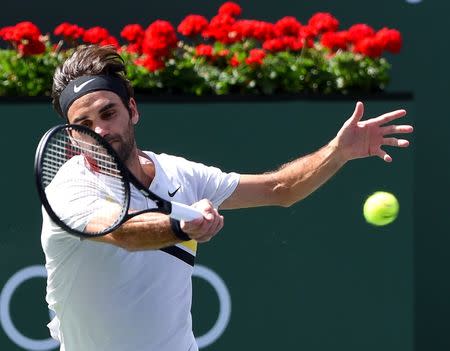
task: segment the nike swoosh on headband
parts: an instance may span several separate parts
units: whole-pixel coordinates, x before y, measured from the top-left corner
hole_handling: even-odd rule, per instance
[[[84,87],[94,80],[96,79],[94,78],[91,79],[86,81],[78,86],[75,83],[74,88],[75,89],[73,89],[75,93],[77,93],[81,91]]]

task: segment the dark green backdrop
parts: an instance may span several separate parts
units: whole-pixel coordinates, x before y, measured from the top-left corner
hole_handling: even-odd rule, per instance
[[[210,349],[215,350],[237,348],[240,344],[263,349],[284,348],[312,350],[338,349],[417,350],[449,350],[450,285],[446,275],[449,265],[448,207],[449,149],[447,141],[450,126],[447,109],[450,77],[447,66],[450,48],[447,32],[450,5],[447,1],[423,0],[416,4],[401,0],[362,1],[358,0],[319,0],[313,1],[239,1],[244,9],[243,17],[274,21],[286,15],[293,15],[303,22],[315,11],[330,11],[340,19],[343,28],[360,21],[376,27],[387,26],[399,29],[405,39],[401,54],[388,58],[393,65],[390,92],[413,91],[414,101],[367,102],[370,113],[406,105],[415,124],[414,150],[397,155],[394,165],[385,166],[378,160],[359,161],[349,165],[326,186],[304,202],[290,209],[259,209],[227,214],[227,227],[220,237],[200,249],[199,262],[215,270],[229,286],[233,305],[231,320],[225,333]],[[184,154],[191,158],[242,171],[259,171],[316,148],[332,136],[337,127],[353,108],[351,102],[301,101],[282,107],[276,104],[250,105],[144,105],[140,144],[156,149]],[[4,231],[0,244],[1,256],[0,287],[15,272],[24,267],[43,263],[38,238],[39,212],[31,176],[34,147],[41,133],[56,121],[45,104],[3,104],[0,108],[4,128],[1,142],[4,158],[2,170],[17,169],[19,175],[2,172],[2,183],[8,185],[4,198],[8,199],[21,195],[20,200],[3,207]],[[2,3],[0,26],[12,25],[21,20],[32,20],[44,31],[50,31],[62,21],[70,21],[86,27],[102,24],[117,36],[126,23],[139,23],[145,26],[159,17],[176,23],[190,12],[211,16],[223,1],[141,2],[114,4],[105,0],[93,1],[81,0],[69,4],[52,1],[11,1]],[[44,325],[47,312],[42,301],[43,279],[33,279],[21,285],[11,302],[18,328],[28,337],[47,338]],[[364,195],[381,187],[390,189],[399,195],[402,207],[399,219],[393,225],[375,233],[363,222],[359,212]],[[195,132],[190,139],[181,138],[180,145],[145,139],[145,130],[171,128],[160,123],[150,126],[150,120],[156,113],[149,109],[154,109],[193,126]],[[206,317],[202,310],[218,312],[214,292],[201,280],[195,278],[197,298],[194,302],[196,329],[201,334],[209,329],[216,316]],[[23,132],[30,143],[17,151],[11,130]],[[0,350],[16,350],[4,334],[0,334]],[[202,299],[211,299],[213,307],[200,305]],[[10,186],[25,182],[24,188],[19,191]],[[15,214],[16,208],[25,208],[25,215]],[[270,217],[272,221],[266,223],[257,220]],[[291,137],[296,130],[302,131],[296,138]]]
[[[211,242],[200,246],[198,263],[211,269],[223,279],[230,293],[232,305],[231,319],[223,335],[208,350],[251,349],[268,350],[281,349],[369,351],[383,350],[388,351],[413,350],[413,211],[414,149],[404,152],[392,149],[393,163],[389,165],[375,158],[350,163],[325,186],[304,201],[290,208],[264,208],[225,212],[226,225],[221,235]],[[154,151],[178,154],[197,161],[244,173],[270,170],[300,155],[311,152],[328,142],[353,110],[355,104],[350,101],[299,101],[285,102],[220,103],[178,104],[144,103],[140,105],[141,119],[137,135],[139,144]],[[8,185],[5,197],[11,199],[19,195],[16,206],[4,208],[5,234],[1,242],[1,286],[21,268],[44,263],[39,244],[40,212],[33,182],[32,168],[34,149],[42,133],[49,127],[59,121],[47,103],[37,104],[4,104],[0,111],[5,118],[3,130],[12,130],[21,120],[20,134],[26,143],[17,148],[17,136],[7,132],[2,140],[5,170],[16,170],[15,174],[1,172],[2,183]],[[46,323],[49,317],[44,302],[44,278],[28,280],[18,287],[11,300],[10,307],[14,325],[25,336],[35,339],[47,339]],[[395,223],[382,229],[365,224],[361,210],[365,197],[380,188],[394,192],[401,202],[401,214]],[[200,336],[208,332],[216,321],[219,308],[216,292],[204,279],[194,278],[194,303],[193,310],[196,334]],[[413,101],[370,101],[366,102],[367,116],[373,116],[392,109],[407,108],[409,112],[408,123],[413,123],[416,112]],[[20,350],[4,335],[0,335],[0,344],[4,350]],[[23,187],[17,192],[16,186],[22,183]],[[17,207],[27,214],[17,213]]]

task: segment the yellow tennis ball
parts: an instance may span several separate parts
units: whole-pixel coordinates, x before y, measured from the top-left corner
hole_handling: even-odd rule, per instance
[[[399,210],[399,203],[396,197],[391,193],[383,191],[377,191],[371,195],[367,198],[364,204],[363,211],[364,216],[367,222],[373,225],[377,226],[381,226],[389,224],[393,222],[397,217]]]

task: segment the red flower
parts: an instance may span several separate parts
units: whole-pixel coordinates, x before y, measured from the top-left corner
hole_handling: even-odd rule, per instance
[[[125,39],[131,43],[136,43],[142,41],[142,40],[144,36],[144,31],[143,27],[139,24],[129,24],[124,27],[120,33],[121,37]]]
[[[38,27],[31,22],[27,21],[23,22],[19,22],[14,26],[8,26],[0,29],[0,36],[3,40],[12,42],[17,49],[18,53],[23,56],[35,55],[40,54],[45,52],[46,48],[44,43],[41,39],[41,33]]]
[[[347,49],[348,43],[348,35],[347,31],[342,31],[338,32],[327,32],[322,35],[321,40],[321,44],[326,47],[333,51],[336,51],[340,49],[345,50]]]
[[[142,43],[131,43],[126,46],[125,50],[130,53],[142,54]]]
[[[120,35],[129,42],[124,49],[130,53],[142,54],[142,44],[144,36],[144,30],[142,26],[138,24],[129,24],[124,27],[121,32]]]
[[[363,39],[355,44],[354,51],[362,54],[369,57],[376,58],[381,56],[383,50],[383,46],[381,44],[379,40],[378,40],[374,37],[369,37],[371,38],[367,38]]]
[[[8,26],[0,29],[0,38],[6,41],[14,41],[14,26]]]
[[[232,29],[232,27],[236,21],[234,18],[227,14],[222,14],[213,17],[210,22],[207,28],[202,32],[202,36],[206,38],[212,38],[221,42],[227,44],[233,43],[239,41],[241,38],[238,32]]]
[[[263,41],[275,37],[275,28],[274,24],[268,22],[262,21],[256,21],[255,25],[253,29],[253,37],[258,40]]]
[[[336,31],[338,29],[339,25],[339,21],[333,16],[329,13],[326,13],[320,12],[313,15],[308,22],[308,25],[314,30],[316,34],[332,31]]]
[[[198,15],[189,15],[184,18],[177,28],[178,32],[185,36],[192,37],[201,34],[205,30],[208,25],[208,21],[205,17]]]
[[[359,41],[368,37],[371,37],[375,35],[375,30],[371,27],[365,24],[355,24],[348,29],[348,37],[349,41],[355,43]]]
[[[155,56],[168,56],[171,50],[176,46],[178,41],[174,27],[172,26],[170,22],[162,20],[157,20],[149,25],[145,31],[144,39],[143,44],[143,52]]]
[[[236,67],[240,65],[240,62],[237,56],[237,54],[234,54],[232,58],[231,58],[229,62],[232,67]]]
[[[120,46],[118,41],[115,37],[111,36],[110,36],[105,39],[99,42],[98,45],[103,46],[112,46],[116,48],[117,49],[119,49]]]
[[[309,26],[302,26],[300,30],[299,35],[301,38],[308,39],[315,39],[316,36],[315,31],[315,30],[308,25]]]
[[[27,21],[23,22],[18,22],[15,26],[11,27],[6,27],[4,28],[2,37],[4,37],[4,40],[13,41],[17,43],[21,42],[22,40],[31,41],[38,41],[41,35],[39,28],[31,22]]]
[[[263,44],[263,49],[273,52],[277,52],[289,50],[294,51],[300,51],[303,47],[303,40],[298,37],[286,36],[283,37],[277,38],[265,41]]]
[[[229,49],[224,49],[220,50],[218,53],[217,51],[217,56],[220,57],[224,57],[228,56],[230,52]]]
[[[276,39],[271,39],[264,42],[263,44],[263,48],[266,50],[273,52],[278,52],[283,51],[285,50],[285,46],[283,40],[280,38],[274,38]]]
[[[249,65],[261,65],[263,64],[263,60],[266,56],[266,54],[264,50],[260,49],[252,49],[251,51],[250,49],[249,55],[246,59],[245,62]]]
[[[74,40],[82,38],[84,34],[85,30],[77,25],[68,23],[69,22],[63,22],[54,29],[54,35],[61,36]]]
[[[94,44],[98,44],[103,41],[107,40],[110,36],[108,30],[104,28],[99,26],[95,26],[95,27],[90,28],[85,31],[83,37],[83,41],[89,43]]]
[[[213,48],[211,45],[199,44],[195,49],[195,55],[198,56],[202,56],[210,58],[214,57],[213,56]]]
[[[302,39],[298,37],[286,36],[287,37],[283,37],[284,43],[285,41],[286,48],[292,51],[299,51],[303,48],[304,44],[303,46],[304,43]]]
[[[383,28],[376,33],[376,37],[383,49],[392,53],[396,53],[400,52],[402,45],[402,37],[399,31],[394,29]]]
[[[286,16],[281,19],[275,23],[275,31],[278,36],[297,36],[300,34],[300,30],[302,26],[300,22],[294,17],[290,16]]]
[[[149,55],[142,58],[137,59],[133,62],[136,64],[146,68],[148,70],[152,72],[154,72],[161,69],[165,67],[164,60],[160,57],[156,57],[152,55]]]
[[[236,31],[241,38],[253,38],[258,40],[263,41],[273,38],[275,35],[274,25],[268,22],[253,20],[238,20],[232,25],[232,30]]]
[[[236,17],[241,15],[242,11],[241,7],[237,4],[233,2],[229,1],[230,2],[226,2],[222,5],[220,7],[218,11],[218,14],[221,15],[228,15],[232,17]]]
[[[26,43],[20,43],[18,46],[18,52],[23,56],[37,55],[45,52],[45,45],[39,40],[30,40]]]
[[[308,47],[313,47],[314,43],[314,40],[316,36],[315,30],[313,29],[309,26],[302,26],[300,30],[299,37],[306,43]]]

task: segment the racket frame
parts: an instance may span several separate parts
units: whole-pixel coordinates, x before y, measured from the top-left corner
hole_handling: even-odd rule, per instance
[[[59,226],[66,231],[79,237],[88,238],[103,236],[117,229],[123,223],[128,211],[130,202],[130,183],[127,177],[129,172],[120,161],[114,149],[96,133],[84,126],[67,124],[63,125],[57,125],[46,132],[39,142],[36,152],[34,165],[35,179],[36,185],[41,202],[50,218]],[[62,221],[54,211],[48,200],[42,180],[43,166],[42,161],[49,141],[55,134],[60,132],[63,129],[67,131],[74,130],[87,134],[96,140],[100,145],[106,149],[117,165],[124,178],[124,194],[126,206],[122,210],[121,217],[114,226],[110,227],[106,230],[95,234],[92,233],[88,234],[85,232],[72,228]],[[124,173],[124,167],[126,171]]]
[[[70,233],[80,237],[89,238],[103,236],[114,231],[131,218],[144,213],[156,212],[172,216],[172,218],[179,219],[192,220],[203,216],[201,211],[184,204],[166,200],[152,192],[139,181],[129,170],[120,159],[116,152],[109,143],[104,140],[101,136],[85,126],[73,124],[57,125],[46,132],[39,143],[36,151],[34,167],[35,175],[35,180],[41,202],[51,219],[60,227]],[[88,234],[84,232],[70,227],[61,220],[53,210],[47,198],[43,184],[40,179],[42,174],[42,157],[45,153],[48,140],[62,129],[69,130],[75,130],[90,136],[106,149],[116,164],[123,177],[124,185],[124,191],[126,198],[126,207],[123,208],[120,220],[113,226],[101,232],[93,234]],[[128,213],[131,195],[130,190],[130,184],[133,184],[142,195],[154,201],[157,207],[134,212],[130,214]]]

